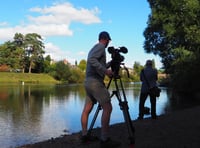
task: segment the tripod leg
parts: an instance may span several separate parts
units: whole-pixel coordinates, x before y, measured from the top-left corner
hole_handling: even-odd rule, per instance
[[[115,80],[115,84],[117,91],[116,89],[115,94],[119,102],[120,109],[123,111],[123,114],[125,122],[126,123],[129,135],[130,143],[130,148],[134,148],[135,142],[135,129],[132,124],[132,119],[131,121],[130,115],[128,109],[129,111],[128,103],[126,99],[126,97],[122,83],[121,78],[120,81],[120,85],[122,90],[123,96],[123,100],[124,98],[123,102],[122,100],[119,89],[116,78]]]
[[[98,115],[99,111],[102,109],[100,104],[98,104],[96,111],[90,125],[87,135],[90,135],[96,120]]]
[[[127,126],[128,132],[129,133],[130,145],[132,147],[134,147],[135,141],[135,137],[134,132],[135,134],[135,129],[132,124],[132,123],[128,109],[128,105],[127,102],[120,102],[120,106],[123,112],[124,119]]]

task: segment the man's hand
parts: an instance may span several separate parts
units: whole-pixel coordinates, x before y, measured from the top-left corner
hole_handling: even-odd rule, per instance
[[[108,69],[107,69],[105,73],[107,76],[111,78],[113,75],[113,74],[112,70]]]

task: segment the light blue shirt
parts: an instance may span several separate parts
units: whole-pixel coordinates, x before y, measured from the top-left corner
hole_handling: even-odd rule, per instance
[[[86,80],[89,79],[95,79],[101,81],[99,82],[103,82],[105,76],[106,66],[106,58],[105,45],[101,43],[97,43],[90,51],[88,55],[87,61],[86,74]]]

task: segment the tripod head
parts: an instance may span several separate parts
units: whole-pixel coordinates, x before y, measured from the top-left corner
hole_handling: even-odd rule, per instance
[[[124,47],[115,48],[112,46],[110,47],[108,47],[108,51],[111,55],[112,60],[108,63],[107,68],[111,67],[112,70],[114,74],[113,77],[116,78],[120,78],[119,71],[121,67],[121,65],[123,65],[125,64],[121,62],[123,62],[125,58],[119,53],[127,53],[128,51],[128,49],[127,48],[123,46]],[[128,77],[129,77],[128,69],[124,66],[126,71],[127,71]]]

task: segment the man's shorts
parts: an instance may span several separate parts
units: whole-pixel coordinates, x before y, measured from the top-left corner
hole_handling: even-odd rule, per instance
[[[94,103],[98,103],[97,102],[101,105],[110,101],[110,94],[108,90],[103,82],[99,82],[98,80],[94,79],[87,79],[85,82],[85,88],[87,97],[86,98],[86,102],[91,101]]]

